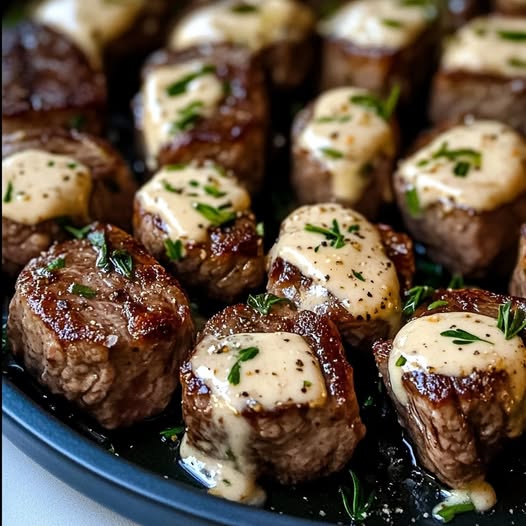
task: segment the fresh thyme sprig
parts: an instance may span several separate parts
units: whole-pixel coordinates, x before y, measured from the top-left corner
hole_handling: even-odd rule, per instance
[[[422,303],[428,298],[432,296],[436,289],[428,286],[415,286],[406,292],[407,299],[404,305],[403,309],[403,313],[407,316],[411,316]]]
[[[353,471],[349,469],[353,484],[352,500],[349,499],[350,492],[349,488],[343,486],[339,488],[345,510],[353,522],[363,522],[367,517],[367,513],[373,502],[375,492],[373,490],[367,499],[364,496],[360,481]]]
[[[504,333],[506,340],[509,340],[516,336],[522,331],[526,330],[526,313],[522,310],[517,308],[512,311],[512,302],[509,301],[499,306],[498,315],[497,327]]]
[[[441,332],[440,335],[445,337],[454,338],[453,343],[460,345],[467,345],[478,341],[487,343],[491,345],[494,345],[491,341],[485,340],[462,329],[454,329]]]
[[[316,233],[321,234],[325,236],[326,240],[330,241],[330,246],[337,249],[342,248],[345,244],[345,236],[341,233],[339,225],[336,219],[333,219],[332,224],[332,228],[327,228],[311,224],[310,223],[306,224],[305,229],[308,232]]]
[[[265,294],[253,295],[249,295],[247,302],[248,305],[253,308],[259,312],[263,315],[268,315],[275,304],[287,302],[288,304],[289,300],[285,298],[276,296],[276,295],[269,293],[263,293]]]

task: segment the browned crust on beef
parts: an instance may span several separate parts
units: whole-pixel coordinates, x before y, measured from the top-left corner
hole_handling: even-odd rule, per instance
[[[298,113],[293,122],[292,133],[293,144],[292,148],[293,164],[291,179],[299,204],[308,204],[328,202],[339,202],[345,206],[349,206],[364,215],[369,219],[375,219],[382,203],[392,201],[392,187],[391,178],[395,163],[394,155],[390,157],[384,154],[379,155],[367,165],[367,170],[363,175],[369,182],[358,202],[354,203],[349,201],[336,198],[332,192],[332,175],[322,162],[299,144],[299,138],[313,116],[313,102],[304,109]],[[391,124],[394,136],[398,143],[398,128],[394,120]]]
[[[40,149],[51,153],[71,156],[89,168],[93,178],[93,189],[89,208],[92,220],[99,220],[111,223],[128,230],[131,226],[132,205],[136,184],[128,167],[118,152],[106,141],[100,138],[70,130],[54,129],[34,129],[3,135],[2,140],[2,159],[28,149]],[[37,256],[54,242],[66,238],[62,229],[54,220],[45,221],[36,225],[25,225],[2,217],[2,270],[14,277],[30,259]]]
[[[509,15],[526,16],[526,6],[517,4],[519,3],[515,0],[492,0],[493,9],[498,12]]]
[[[216,66],[216,73],[222,81],[230,83],[231,93],[223,100],[215,114],[198,122],[193,128],[179,134],[162,148],[157,159],[160,166],[173,163],[179,163],[208,159],[213,160],[234,172],[242,184],[252,193],[259,191],[263,179],[266,141],[265,137],[268,123],[268,106],[263,72],[259,62],[247,50],[226,44],[220,45],[195,47],[180,51],[161,50],[153,54],[148,60],[142,72],[143,82],[155,68],[171,64],[179,64],[198,59],[204,60]],[[133,100],[136,127],[141,134],[142,126],[142,98],[140,94]]]
[[[30,22],[25,22],[14,27],[5,29],[2,36],[2,121],[3,133],[32,129],[36,127],[74,127],[74,120],[83,117],[85,129],[93,133],[100,133],[103,126],[103,113],[106,102],[106,87],[104,75],[94,70],[85,56],[76,46],[65,37],[50,28]]]
[[[340,86],[350,85],[368,89],[380,95],[387,96],[389,92],[395,85],[399,85],[401,89],[401,99],[403,103],[408,103],[413,95],[427,82],[431,75],[437,61],[439,32],[438,21],[432,24],[410,45],[397,51],[383,48],[366,48],[358,46],[345,39],[330,37],[324,39],[322,51],[322,60],[321,83],[322,90]]]
[[[459,118],[465,115],[472,115],[477,118],[498,120],[513,127],[526,136],[526,77],[507,78],[498,76],[465,71],[459,71],[439,70],[435,75],[433,80],[430,109],[430,118],[435,123],[439,123],[445,120]]]
[[[251,212],[239,213],[237,218],[232,224],[209,228],[206,242],[200,243],[191,242],[184,244],[184,258],[180,261],[172,261],[167,257],[164,243],[168,236],[165,224],[159,216],[155,216],[145,211],[136,199],[134,207],[134,235],[156,259],[160,261],[186,287],[204,292],[208,297],[227,303],[232,302],[261,285],[265,275],[265,263],[262,238],[257,234],[255,217]]]
[[[377,364],[389,394],[397,410],[400,424],[407,429],[416,447],[420,462],[443,482],[453,487],[459,487],[483,477],[489,462],[506,438],[509,418],[506,408],[512,392],[508,375],[503,371],[476,371],[468,377],[451,377],[420,372],[405,373],[402,379],[409,398],[408,406],[401,405],[392,392],[388,370],[388,358],[392,348],[392,340],[376,342],[373,349]],[[497,318],[499,305],[511,300],[514,307],[526,311],[526,300],[504,296],[476,289],[438,291],[415,313],[414,318],[444,312],[471,312]],[[428,311],[428,304],[438,300],[447,301],[447,305]],[[526,330],[521,337],[526,341]]]
[[[350,345],[368,352],[373,342],[380,338],[387,338],[390,332],[390,327],[386,320],[365,319],[361,316],[354,317],[341,303],[338,299],[328,291],[328,301],[315,307],[315,313],[328,316],[337,326],[343,339]],[[313,287],[313,280],[303,275],[297,267],[277,257],[268,270],[268,277],[267,290],[275,295],[289,299],[294,305],[301,305],[303,296]],[[386,253],[396,267],[402,295],[410,288],[415,267],[412,242],[408,236],[394,231],[387,225],[377,225],[379,230]]]
[[[187,299],[176,281],[130,236],[114,226],[98,224],[93,228],[105,234],[110,254],[115,249],[126,249],[133,257],[133,275],[130,280],[114,271],[104,272],[96,266],[97,252],[88,240],[73,240],[55,245],[39,258],[32,260],[19,276],[9,310],[8,335],[14,355],[23,361],[29,373],[54,393],[59,394],[74,402],[108,428],[129,425],[165,409],[177,384],[177,368],[193,341],[194,330]],[[96,291],[96,298],[88,299],[71,293],[68,288],[74,283],[88,286]],[[65,257],[65,267],[50,274],[42,273],[42,269],[58,257]]]
[[[288,307],[274,307],[271,313],[265,316],[245,305],[235,305],[224,310],[209,320],[200,336],[200,340],[209,334],[221,338],[239,333],[284,331],[298,334],[305,339],[318,359],[325,381],[328,397],[324,407],[310,408],[306,405],[286,404],[274,409],[255,412],[248,408],[242,414],[251,423],[253,434],[250,446],[252,455],[258,465],[259,475],[269,475],[286,485],[313,479],[342,469],[350,458],[357,444],[364,437],[365,429],[359,417],[359,409],[354,390],[352,369],[346,360],[336,327],[328,319],[307,311],[298,312]],[[211,455],[220,454],[220,442],[214,439],[221,434],[221,430],[214,429],[211,420],[210,392],[205,384],[193,374],[189,359],[181,367],[181,381],[183,389],[183,414],[187,428],[187,439],[193,444],[206,443],[211,449]]]
[[[521,233],[519,245],[519,253],[516,266],[512,278],[510,285],[510,293],[513,295],[526,298],[526,223],[521,226]]]

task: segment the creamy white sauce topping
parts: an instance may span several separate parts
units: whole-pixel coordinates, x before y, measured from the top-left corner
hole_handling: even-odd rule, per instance
[[[456,489],[451,491],[444,491],[442,492],[446,499],[434,507],[432,514],[434,518],[440,521],[445,521],[438,513],[445,508],[463,504],[472,504],[476,512],[484,512],[490,510],[497,502],[495,491],[491,485],[484,481],[476,481],[460,489]]]
[[[47,25],[68,36],[83,50],[95,66],[101,66],[102,53],[106,45],[116,39],[131,27],[146,4],[146,0],[44,0],[38,5],[33,14],[33,18],[38,22]]]
[[[205,43],[218,42],[229,42],[244,46],[256,51],[280,41],[287,40],[297,41],[305,38],[313,26],[314,22],[313,16],[310,10],[296,1],[290,0],[229,0],[216,2],[196,9],[183,18],[175,28],[169,40],[169,47],[177,49]]]
[[[208,234],[208,229],[213,223],[195,207],[199,204],[208,205],[223,212],[244,211],[250,208],[250,197],[246,190],[241,187],[235,178],[227,173],[219,166],[210,161],[200,166],[194,163],[179,165],[167,165],[158,172],[137,192],[136,197],[144,211],[161,218],[164,224],[168,236],[173,240],[180,239],[184,242],[199,242],[206,241]]]
[[[321,162],[332,175],[332,191],[335,197],[355,204],[362,198],[364,190],[370,182],[369,172],[372,162],[382,154],[393,156],[395,152],[394,138],[390,125],[373,110],[351,101],[352,97],[371,95],[368,91],[357,88],[337,88],[323,94],[315,101],[312,118],[299,137],[299,145]]]
[[[526,406],[526,347],[519,335],[507,340],[504,334],[497,326],[497,320],[484,315],[462,312],[451,312],[421,317],[410,322],[399,331],[394,340],[388,363],[390,381],[394,395],[403,404],[407,403],[408,399],[402,380],[403,373],[421,372],[454,377],[468,377],[475,371],[505,371],[509,377],[510,395],[506,408],[510,419],[508,431],[510,437],[517,436],[524,430]],[[477,338],[469,343],[457,331],[467,332]],[[442,335],[447,331],[456,331],[457,337]]]
[[[475,18],[458,30],[448,43],[444,52],[442,60],[442,68],[449,70],[458,70],[512,77],[526,77],[526,42],[524,38],[526,31],[526,17],[515,16],[511,17],[493,15],[491,16]]]
[[[501,123],[490,121],[475,121],[471,124],[457,126],[441,134],[425,147],[400,164],[398,173],[409,187],[416,189],[419,203],[422,210],[439,201],[447,211],[457,207],[467,208],[479,211],[492,210],[515,199],[526,190],[526,142],[511,128]],[[468,163],[467,174],[455,173],[461,163]],[[473,150],[466,155],[458,152],[463,150]]]
[[[210,488],[210,492],[228,499],[257,505],[264,501],[265,494],[257,484],[258,469],[254,462],[250,448],[252,431],[249,423],[243,415],[243,411],[254,411],[271,410],[283,405],[298,404],[318,407],[326,404],[327,394],[324,378],[317,358],[305,340],[300,335],[284,332],[270,333],[253,333],[237,334],[221,339],[208,335],[199,343],[191,359],[192,373],[205,383],[210,392],[211,416],[214,421],[214,427],[223,430],[226,439],[215,445],[221,450],[212,456],[207,454],[207,444],[189,444],[185,436],[181,448],[182,462],[195,476]],[[247,351],[252,353],[249,358],[240,360],[247,357]],[[234,372],[239,365],[236,380]]]
[[[209,117],[216,111],[225,94],[223,84],[217,76],[212,65],[199,61],[194,61],[183,64],[162,66],[155,69],[148,74],[142,89],[143,101],[143,129],[149,167],[154,169],[156,162],[156,158],[162,146],[179,133],[191,128],[197,119]]]
[[[434,10],[430,10],[430,6],[411,6],[395,0],[358,0],[346,4],[327,20],[321,23],[319,27],[320,32],[326,36],[345,39],[359,46],[379,48],[398,49],[409,45],[416,40],[429,24],[436,14]]]
[[[68,217],[81,223],[89,221],[89,206],[92,189],[92,177],[89,168],[69,156],[53,154],[33,148],[13,154],[2,161],[2,216],[16,222],[28,225],[35,225],[44,221],[60,217]]]
[[[286,218],[282,224],[279,238],[269,253],[269,265],[279,258],[295,266],[305,276],[312,279],[314,285],[309,293],[302,296],[300,308],[317,312],[322,312],[330,294],[336,297],[341,303],[354,317],[368,321],[378,319],[387,321],[391,328],[391,335],[400,327],[401,311],[399,284],[395,267],[386,255],[378,230],[359,213],[336,204],[320,204],[299,208]],[[328,229],[334,229],[334,220],[343,238],[343,244],[339,249],[331,245],[331,240],[321,233],[306,231],[307,224]]]

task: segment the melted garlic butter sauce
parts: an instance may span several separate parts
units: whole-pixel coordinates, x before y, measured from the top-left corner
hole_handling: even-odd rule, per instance
[[[206,454],[207,444],[190,444],[185,434],[181,447],[182,464],[201,481],[210,488],[209,492],[228,499],[256,505],[264,502],[265,493],[256,483],[258,472],[250,453],[251,437],[251,426],[242,414],[244,410],[254,411],[271,410],[282,405],[298,404],[319,407],[326,403],[327,393],[324,379],[318,361],[306,341],[300,335],[284,332],[270,333],[253,333],[237,334],[221,339],[208,335],[199,343],[191,359],[192,373],[206,385],[210,392],[211,417],[214,421],[214,426],[224,432],[225,438],[217,446],[221,449],[212,457]],[[241,350],[256,346],[259,352],[249,360],[238,362]],[[240,363],[239,382],[236,386],[228,381],[228,377],[236,363]]]
[[[315,286],[308,293],[303,295],[298,308],[317,311],[329,300],[328,292],[339,299],[341,303],[354,317],[365,320],[378,319],[387,321],[391,328],[391,335],[400,327],[401,310],[399,284],[395,267],[386,254],[376,227],[367,221],[362,215],[336,204],[322,204],[301,207],[286,218],[281,227],[279,238],[269,253],[269,265],[279,258],[297,267],[303,275],[313,280]],[[346,243],[340,248],[331,247],[323,234],[305,231],[305,226],[309,224],[331,229],[335,219]]]
[[[70,37],[86,54],[95,66],[100,66],[102,61],[102,53],[106,45],[120,36],[134,23],[146,4],[146,0],[120,0],[116,1],[100,0],[43,0],[34,11],[33,18],[38,22],[45,24]]]
[[[83,223],[89,221],[89,206],[92,189],[92,177],[89,168],[69,156],[53,154],[40,150],[30,149],[10,155],[2,161],[2,216],[13,221],[27,225],[35,225],[41,222],[59,217],[69,217]]]
[[[475,18],[459,30],[447,45],[442,60],[442,68],[449,70],[456,70],[469,71],[513,77],[525,77],[526,49],[526,42],[522,40],[502,37],[503,32],[516,32],[524,34],[526,30],[526,17],[513,16],[509,17],[495,15]]]
[[[484,512],[490,510],[497,502],[495,491],[491,485],[484,481],[476,481],[460,489],[456,489],[442,492],[446,499],[434,507],[432,514],[436,520],[443,521],[442,517],[437,513],[447,507],[462,504],[472,504],[477,512]]]
[[[365,90],[354,88],[338,88],[322,94],[316,101],[311,119],[299,138],[299,145],[325,165],[332,176],[332,192],[335,197],[355,204],[363,197],[363,193],[370,182],[368,168],[377,157],[382,154],[393,156],[395,152],[394,136],[388,123],[373,111],[351,102],[353,96],[370,94]],[[326,154],[327,149],[338,152],[342,156]]]
[[[196,242],[207,241],[208,229],[212,224],[207,218],[195,209],[197,202],[227,211],[244,211],[250,208],[250,196],[239,184],[234,177],[225,173],[212,162],[208,162],[201,166],[195,164],[179,165],[167,165],[156,174],[137,192],[136,197],[144,211],[160,217],[164,223],[168,235],[172,240],[179,239],[185,242],[191,241]]]
[[[359,0],[342,6],[328,21],[320,23],[320,32],[325,35],[350,41],[359,46],[381,48],[398,49],[410,45],[425,30],[434,14],[429,11],[429,6],[405,6],[398,2],[391,0]]]
[[[169,48],[177,49],[210,42],[228,42],[246,46],[254,52],[283,40],[291,40],[295,41],[303,39],[314,25],[314,19],[310,10],[298,2],[290,0],[248,0],[242,3],[236,0],[217,1],[209,6],[205,6],[194,10],[181,21],[176,27],[170,38]],[[243,9],[239,6],[248,6]]]
[[[156,166],[156,158],[162,146],[183,129],[185,117],[189,114],[196,114],[202,117],[208,117],[216,111],[225,94],[223,84],[213,71],[208,72],[212,65],[197,61],[193,61],[184,64],[163,66],[156,68],[148,74],[143,87],[143,130],[150,169]],[[172,96],[169,92],[169,88],[186,79],[190,76],[196,76],[192,80],[186,83],[183,91]],[[177,125],[183,123],[182,127]]]
[[[526,346],[518,335],[506,341],[504,334],[497,326],[497,320],[484,315],[462,312],[451,312],[427,316],[414,320],[405,325],[395,337],[389,359],[389,377],[394,395],[403,404],[407,404],[408,398],[402,380],[403,374],[418,371],[454,377],[468,377],[473,371],[502,370],[508,374],[511,393],[506,410],[509,416],[508,435],[514,437],[521,434],[526,423]],[[479,338],[487,341],[477,341],[467,344],[459,343],[456,339],[441,335],[443,332],[456,329],[464,330]],[[401,357],[405,358],[405,364],[396,366]]]
[[[526,190],[526,142],[510,127],[494,121],[475,121],[470,125],[457,126],[440,135],[424,148],[400,164],[398,173],[408,186],[416,189],[420,205],[423,209],[438,202],[442,203],[446,211],[451,211],[455,206],[481,211],[494,209],[515,199]],[[472,149],[480,154],[480,169],[473,165],[464,177],[457,176],[454,172],[458,159],[470,161],[469,157],[454,159],[443,157],[432,158],[444,144],[450,150]]]

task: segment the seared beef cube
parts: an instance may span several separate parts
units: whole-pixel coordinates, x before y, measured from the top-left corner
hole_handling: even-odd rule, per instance
[[[131,226],[133,199],[136,185],[133,177],[123,159],[111,145],[102,139],[74,131],[43,129],[35,129],[3,135],[2,142],[2,270],[14,277],[30,259],[37,256],[54,242],[69,237],[63,226],[81,227],[94,220],[110,222],[128,230]]]
[[[292,183],[300,203],[314,203],[336,201],[353,208],[369,218],[375,217],[382,203],[392,200],[391,179],[397,147],[396,125],[391,121],[391,114],[396,104],[396,90],[388,102],[382,101],[366,90],[354,88],[337,88],[324,93],[297,115],[293,127],[293,162]]]
[[[296,0],[219,0],[192,10],[178,22],[169,38],[169,48],[179,49],[206,44],[214,46],[223,43],[228,43],[242,46],[260,58],[274,86],[285,89],[298,86],[305,78],[310,68],[313,58],[313,42],[314,16],[310,9]]]
[[[376,339],[393,336],[401,325],[401,290],[410,286],[414,265],[411,241],[407,236],[393,232],[389,227],[382,225],[376,226],[370,223],[361,214],[337,204],[327,203],[301,207],[288,216],[281,225],[280,236],[270,252],[268,262],[268,291],[293,302],[298,308],[329,316],[338,327],[342,336],[350,345],[367,351]]]
[[[264,172],[265,138],[268,118],[266,93],[263,74],[259,65],[246,50],[228,45],[219,46],[195,48],[179,52],[161,51],[151,56],[144,69],[142,90],[134,102],[136,125],[142,136],[148,167],[153,170],[160,165],[211,159],[234,171],[243,184],[253,193],[261,187]]]
[[[444,265],[452,272],[474,277],[481,277],[493,270],[509,273],[516,250],[520,224],[526,220],[526,141],[510,127],[499,122],[466,120],[464,124],[451,127],[446,131],[429,134],[424,140],[426,144],[401,163],[395,176],[395,193],[407,227],[414,238],[426,245],[433,260]]]
[[[526,224],[523,224],[521,228],[521,233],[519,247],[519,253],[516,266],[512,278],[510,285],[510,293],[518,297],[526,298]]]
[[[320,32],[324,38],[321,81],[323,89],[349,85],[365,88],[384,96],[396,85],[400,86],[403,101],[407,102],[427,82],[434,66],[438,35],[438,22],[436,10],[431,4],[411,3],[404,4],[390,0],[359,0],[346,3],[329,18],[320,24]]]
[[[167,165],[150,180],[136,195],[134,217],[134,236],[186,286],[204,292],[206,296],[225,302],[231,302],[260,285],[265,276],[265,266],[262,237],[258,233],[254,215],[250,210],[250,197],[233,176],[211,161],[184,165]]]
[[[37,127],[54,127],[79,128],[94,133],[100,133],[103,127],[103,114],[106,103],[106,87],[104,75],[94,68],[80,49],[66,37],[47,27],[32,23],[24,23],[4,30],[2,36],[2,130],[4,134],[20,130],[30,130]]]
[[[479,290],[472,290],[438,291],[400,331],[393,340],[377,342],[374,347],[375,358],[388,392],[397,410],[400,423],[408,431],[421,463],[444,483],[454,488],[464,488],[481,512],[494,504],[495,494],[489,489],[489,500],[483,507],[476,496],[480,489],[487,494],[487,485],[479,486],[485,475],[488,464],[508,438],[515,438],[523,433],[526,422],[526,332],[513,330],[511,321],[526,316],[526,301]]]
[[[495,119],[511,125],[526,135],[526,17],[509,17],[493,15],[476,18],[460,29],[448,42],[442,57],[440,69],[434,78],[430,112],[431,118],[435,123],[469,114],[478,118]]]
[[[129,425],[160,412],[166,407],[178,383],[178,367],[194,341],[194,329],[187,298],[175,280],[130,236],[114,226],[99,224],[94,226],[86,239],[68,241],[55,245],[41,256],[32,260],[19,276],[10,306],[7,326],[8,336],[14,355],[24,363],[26,370],[53,393],[63,396],[91,415],[103,426],[109,429]]]
[[[210,493],[229,499],[251,504],[258,504],[265,500],[265,492],[256,484],[261,476],[277,480],[282,484],[293,484],[318,478],[342,469],[351,457],[358,443],[365,434],[354,389],[352,368],[347,362],[337,329],[326,317],[276,304],[272,307],[258,301],[258,309],[242,305],[231,306],[213,317],[206,325],[195,348],[181,367],[181,378],[183,397],[183,414],[187,429],[181,447],[182,463],[210,488]]]

